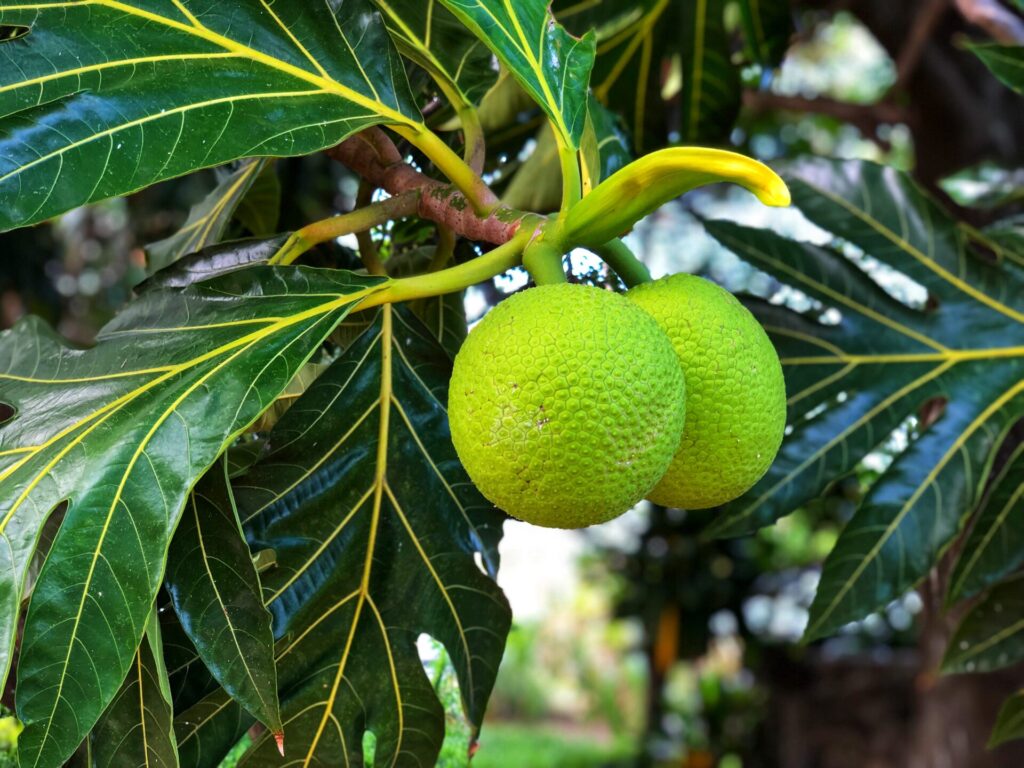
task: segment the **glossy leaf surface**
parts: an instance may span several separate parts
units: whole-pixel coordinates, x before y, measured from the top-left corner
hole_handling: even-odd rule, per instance
[[[145,637],[135,655],[127,677],[114,699],[92,732],[88,741],[90,757],[86,764],[98,768],[124,768],[132,766],[144,766],[148,768],[178,768],[178,758],[173,729],[173,717],[167,673],[163,660],[159,629],[159,624],[153,615],[148,623]]]
[[[220,241],[239,206],[267,165],[267,160],[249,159],[241,163],[237,169],[226,175],[201,202],[193,206],[183,227],[170,237],[146,247],[147,265],[151,272],[156,272],[168,266],[181,257],[201,250]]]
[[[1016,570],[1024,561],[1024,443],[1015,449],[995,478],[958,557],[949,588],[950,601],[972,596]]]
[[[968,45],[970,50],[978,56],[999,80],[1018,93],[1024,93],[1024,46],[1005,45],[993,43]]]
[[[67,347],[39,322],[31,319],[0,335],[0,400],[14,408],[15,416],[0,425],[0,530],[6,542],[0,572],[0,669],[8,669],[27,568],[48,513],[65,499],[70,505],[31,597],[18,671],[17,713],[28,725],[18,744],[23,764],[56,765],[71,754],[114,695],[128,671],[163,574],[167,546],[190,488],[234,437],[263,411],[355,302],[377,289],[379,280],[324,270],[257,268],[233,272],[182,290],[152,288],[103,329],[96,347],[84,351]]]
[[[0,201],[0,230],[34,223],[88,202],[137,190],[161,180],[247,156],[307,154],[335,144],[361,128],[382,123],[419,127],[420,120],[401,61],[382,22],[368,0],[315,3],[287,0],[270,3],[227,3],[216,0],[151,0],[142,4],[105,0],[28,3],[0,1],[0,24],[30,27],[29,34],[0,44]]]
[[[301,657],[324,653],[321,661],[295,677],[278,651],[287,749],[294,759],[329,762],[342,753],[358,764],[364,727],[376,734],[376,760],[395,765],[432,765],[443,737],[443,713],[423,671],[414,643],[423,632],[445,643],[458,674],[467,716],[479,727],[511,619],[503,596],[493,582],[502,517],[469,483],[449,441],[445,405],[450,359],[409,312],[391,308],[379,310],[375,322],[284,416],[270,436],[270,453],[234,484],[252,549],[273,548],[278,564],[263,577],[277,636],[301,638]],[[242,764],[262,764],[276,749],[270,739],[261,739]],[[474,552],[480,555],[486,574],[474,562]]]
[[[189,497],[169,551],[167,588],[182,625],[207,667],[226,691],[275,733],[282,731],[277,695],[277,686],[270,616],[264,607],[259,577],[241,529],[228,479],[226,462],[222,457],[204,477]]]

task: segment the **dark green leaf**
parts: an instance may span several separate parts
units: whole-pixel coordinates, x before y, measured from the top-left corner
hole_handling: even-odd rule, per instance
[[[1016,46],[991,43],[969,45],[968,48],[977,55],[999,80],[1016,92],[1024,94],[1024,46]]]
[[[674,53],[678,53],[679,31],[673,0],[647,0],[626,4],[613,0],[581,3],[576,0],[557,0],[554,5],[558,19],[577,35],[593,28],[597,42],[597,55],[592,78],[592,87],[597,98],[614,112],[624,117],[638,152],[664,145],[669,128],[662,96],[662,73],[664,64]]]
[[[718,143],[727,140],[740,107],[739,74],[730,61],[730,44],[725,27],[726,0],[641,0],[629,3],[607,0],[582,3],[572,0],[560,0],[554,5],[559,19],[577,34],[593,28],[597,39],[597,56],[592,79],[594,94],[614,112],[624,116],[638,152],[666,145],[671,130],[681,129],[682,142]],[[681,72],[681,79],[665,79],[666,71]]]
[[[262,159],[250,159],[242,162],[234,172],[227,174],[203,200],[192,208],[185,224],[180,230],[170,237],[147,246],[148,266],[151,272],[159,271],[186,255],[220,242],[237,209],[269,161]]]
[[[790,0],[741,0],[740,6],[747,45],[753,61],[767,68],[774,68],[780,64],[789,44],[789,39],[793,30],[792,15],[792,8]]]
[[[1010,697],[1003,706],[999,714],[988,744],[990,750],[1009,741],[1024,738],[1024,689]]]
[[[352,133],[373,124],[389,123],[415,130],[422,125],[401,61],[369,0],[324,3],[284,0],[268,3],[226,3],[215,0],[156,0],[132,4],[109,0],[28,3],[0,1],[0,24],[31,26],[29,34],[0,46],[0,198],[0,231],[37,222],[87,202],[137,190],[160,180],[248,156],[307,154],[337,143]]]
[[[232,697],[277,734],[282,731],[277,695],[277,684],[270,616],[263,603],[259,577],[241,529],[227,475],[226,461],[222,458],[205,476],[190,496],[169,551],[167,586],[177,615],[207,668]]]
[[[1024,411],[1024,272],[1011,263],[994,265],[972,253],[961,228],[902,173],[868,163],[823,161],[805,166],[791,184],[795,202],[811,220],[926,288],[930,305],[915,309],[889,295],[858,265],[834,250],[791,241],[772,233],[719,222],[708,223],[710,233],[743,258],[842,314],[838,324],[825,324],[778,307],[754,304],[781,354],[787,378],[791,429],[770,472],[746,495],[727,507],[712,528],[716,534],[739,534],[767,524],[822,494],[832,480],[853,470],[865,455],[883,446],[897,427],[930,411],[938,417],[919,426],[910,443],[877,480],[827,559],[808,628],[808,638],[820,637],[887,604],[919,581],[959,529],[963,517],[977,502],[1002,434]]]
[[[486,44],[547,114],[564,145],[577,149],[585,127],[589,81],[595,54],[594,36],[588,33],[578,40],[553,20],[545,2],[524,2],[512,3],[507,0],[440,0]]]
[[[1016,570],[1024,561],[1024,444],[1020,444],[1009,458],[994,481],[970,534],[961,551],[949,587],[949,601],[972,596]]]
[[[134,657],[128,675],[117,694],[90,735],[91,758],[87,764],[96,768],[123,768],[127,766],[145,766],[155,768],[176,768],[179,764],[173,728],[173,715],[166,669],[163,661],[159,625],[154,611],[147,624],[145,637]]]
[[[253,237],[269,237],[277,233],[280,218],[282,189],[275,162],[267,161],[246,194],[242,198],[235,212],[235,218]]]
[[[1013,665],[1024,659],[1024,576],[1017,576],[992,589],[965,617],[951,639],[942,667],[944,672],[985,672]]]
[[[433,337],[453,360],[469,332],[464,302],[465,298],[464,292],[454,292],[435,297],[430,297],[409,302],[407,306],[423,323]],[[434,255],[433,249],[424,247],[409,250],[388,261],[389,273],[395,278],[424,272],[429,266]],[[455,260],[461,262],[464,258],[475,258],[477,254],[463,240],[456,249]],[[468,253],[462,254],[463,249]]]
[[[263,578],[278,637],[314,636],[300,650],[311,659],[319,647],[325,656],[301,676],[293,677],[278,651],[287,751],[294,759],[329,762],[343,754],[359,765],[364,728],[376,735],[376,759],[386,765],[433,765],[443,736],[443,713],[415,651],[417,637],[424,632],[445,643],[458,675],[467,716],[479,727],[511,620],[505,600],[493,581],[502,516],[478,494],[459,465],[449,438],[445,406],[450,360],[411,314],[403,309],[381,309],[374,323],[284,416],[270,436],[271,453],[235,484],[239,510],[249,510],[246,528],[252,549],[273,548],[278,562]],[[274,744],[260,738],[243,764],[259,764],[273,756]],[[486,574],[473,561],[479,553]]]
[[[353,304],[379,288],[380,280],[346,273],[300,268],[251,267],[181,290],[151,289],[102,330],[96,347],[83,351],[67,347],[39,322],[31,319],[0,335],[0,399],[17,414],[0,427],[0,529],[7,543],[0,572],[0,670],[8,669],[27,567],[49,512],[66,499],[70,506],[33,591],[18,669],[17,712],[28,725],[20,740],[21,758],[37,765],[57,765],[71,754],[117,691],[127,673],[162,578],[167,547],[190,487],[233,439],[266,408]]]
[[[162,270],[139,285],[136,290],[140,293],[161,288],[183,288],[241,268],[267,262],[272,256],[276,254],[287,240],[288,234],[269,239],[241,241],[210,246],[197,253],[181,258],[172,265]]]
[[[631,143],[621,126],[618,117],[592,95],[589,100],[587,124],[581,145],[581,152],[584,159],[584,194],[599,183],[627,165],[632,161]]]
[[[428,71],[455,107],[476,105],[498,77],[497,67],[492,66],[492,54],[483,42],[469,35],[465,27],[437,0],[374,0],[401,52]]]
[[[1013,262],[1019,266],[1024,267],[1024,216],[1018,215],[994,223],[985,228],[983,234],[988,241],[996,245],[996,255],[1002,260]]]
[[[729,41],[725,26],[725,9],[727,0],[700,0],[699,2],[685,3],[679,11],[680,17],[682,57],[681,134],[683,143],[696,143],[722,141],[731,130],[739,111],[741,97],[739,73],[730,61]]]

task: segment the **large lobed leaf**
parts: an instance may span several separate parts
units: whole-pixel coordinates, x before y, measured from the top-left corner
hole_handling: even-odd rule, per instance
[[[420,118],[394,44],[369,0],[222,2],[215,0],[150,0],[142,4],[103,0],[30,2],[0,0],[0,25],[28,28],[28,33],[0,44],[0,231],[37,222],[87,202],[140,189],[161,180],[247,156],[306,154],[331,146],[356,131],[379,122],[419,128]]]
[[[378,289],[379,279],[300,268],[253,267],[180,290],[153,287],[102,330],[97,346],[85,351],[68,348],[38,321],[29,320],[0,335],[0,401],[13,408],[14,416],[0,426],[0,532],[6,545],[0,557],[0,667],[5,673],[10,664],[27,571],[49,513],[65,500],[68,509],[35,585],[25,625],[18,670],[18,716],[28,724],[18,743],[23,765],[57,765],[77,747],[126,677],[163,575],[167,547],[189,489],[231,441],[269,405],[353,304]]]
[[[874,484],[826,561],[807,632],[809,638],[822,636],[885,605],[918,582],[957,533],[965,515],[978,502],[1003,435],[1024,412],[1024,271],[1017,256],[993,263],[971,249],[965,231],[902,173],[868,163],[820,161],[804,165],[790,182],[795,202],[811,221],[915,281],[928,292],[925,306],[911,306],[890,295],[857,265],[837,251],[722,222],[709,222],[709,232],[738,255],[842,314],[838,324],[826,324],[779,307],[754,305],[778,348],[786,371],[791,430],[772,469],[749,493],[726,508],[713,528],[718,534],[738,534],[768,524],[822,493],[833,479],[853,471],[865,455],[883,446],[894,431],[913,417],[920,420],[911,441]]]
[[[472,486],[457,460],[449,436],[445,403],[451,360],[410,311],[388,307],[379,309],[371,325],[286,413],[269,437],[269,453],[234,483],[235,495],[253,550],[274,549],[277,564],[264,574],[265,593],[278,636],[277,661],[286,749],[290,759],[311,764],[362,764],[364,729],[376,735],[375,764],[403,766],[433,765],[444,734],[444,713],[426,677],[415,647],[422,632],[444,642],[458,676],[467,716],[479,727],[511,619],[504,597],[493,582],[502,517]],[[183,765],[215,765],[252,722],[219,690],[178,717]],[[272,762],[277,749],[268,734],[256,740],[239,765],[263,765]]]

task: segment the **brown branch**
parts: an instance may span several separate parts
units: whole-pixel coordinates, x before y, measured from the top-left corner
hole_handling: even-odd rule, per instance
[[[986,31],[995,41],[1006,44],[1024,44],[1024,20],[1005,7],[997,0],[954,0],[955,6],[966,21]]]
[[[468,200],[454,186],[444,184],[421,173],[408,164],[392,141],[381,129],[373,127],[356,134],[335,147],[327,150],[327,154],[347,167],[371,184],[395,196],[412,191],[419,193],[417,212],[421,217],[449,227],[457,234],[469,239],[498,245],[508,242],[517,232],[525,214],[502,206],[486,217],[477,216]]]
[[[907,122],[909,118],[907,111],[898,105],[887,101],[862,105],[825,98],[808,98],[782,95],[759,91],[746,91],[744,95],[744,106],[755,114],[779,110],[827,115],[852,124],[859,128],[865,135],[873,135],[879,125]]]
[[[900,90],[905,87],[920,61],[921,57],[939,22],[949,9],[948,0],[922,0],[923,6],[916,16],[897,60],[897,75],[895,87]]]

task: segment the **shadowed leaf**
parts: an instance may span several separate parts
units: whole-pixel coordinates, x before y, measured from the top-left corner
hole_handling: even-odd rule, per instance
[[[278,701],[270,616],[263,604],[259,577],[241,529],[227,475],[226,461],[222,457],[205,476],[190,496],[170,547],[167,586],[176,612],[205,665],[229,694],[277,734],[282,730]]]

